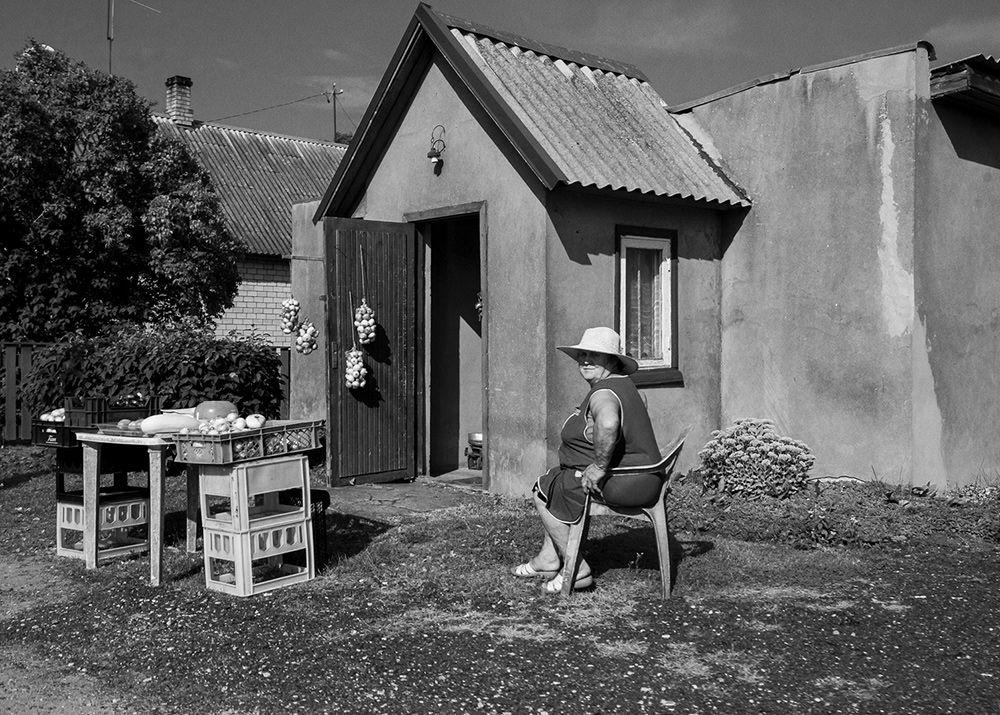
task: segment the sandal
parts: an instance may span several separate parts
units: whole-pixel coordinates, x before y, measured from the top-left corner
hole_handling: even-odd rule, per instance
[[[535,578],[543,578],[550,579],[560,572],[557,570],[537,570],[531,566],[530,562],[526,562],[511,569],[511,572],[515,577],[528,579]]]
[[[545,583],[544,589],[546,593],[557,594],[562,591],[564,579],[562,573],[559,573],[554,577]],[[594,582],[592,577],[590,574],[577,578],[573,585],[573,590],[584,590],[593,586]]]

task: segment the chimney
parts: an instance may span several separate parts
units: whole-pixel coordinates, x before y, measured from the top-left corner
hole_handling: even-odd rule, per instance
[[[191,91],[192,81],[189,77],[179,76],[170,77],[166,82],[166,112],[169,118],[173,123],[181,126],[190,127],[194,126],[194,118],[191,106]]]

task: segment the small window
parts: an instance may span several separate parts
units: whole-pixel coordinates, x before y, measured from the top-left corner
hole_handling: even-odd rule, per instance
[[[619,293],[619,331],[623,338],[626,352],[639,361],[640,373],[655,371],[668,381],[673,381],[661,369],[676,367],[674,286],[675,276],[674,252],[677,235],[673,232],[635,232],[619,231],[618,275]]]

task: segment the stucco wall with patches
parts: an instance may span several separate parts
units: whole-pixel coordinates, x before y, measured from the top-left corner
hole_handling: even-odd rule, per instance
[[[486,201],[486,274],[482,285],[486,300],[488,411],[484,427],[489,486],[493,492],[528,495],[532,482],[547,466],[546,400],[547,318],[545,307],[546,223],[543,188],[511,151],[508,143],[446,66],[435,62],[428,70],[372,178],[354,216],[373,220],[402,221],[405,215],[480,201]],[[444,166],[437,175],[426,157],[432,132],[438,124],[445,128]]]
[[[915,351],[915,440],[915,483],[935,482],[943,472],[950,486],[980,482],[993,483],[1000,477],[1000,439],[996,438],[1000,415],[1000,271],[1000,118],[977,114],[937,101],[925,103],[926,147],[920,154],[922,170],[918,193],[922,209],[917,234],[917,335],[923,343],[923,350]]]
[[[912,353],[914,310],[914,272],[913,268],[916,100],[919,85],[927,86],[928,57],[922,46],[910,50],[807,71],[740,91],[694,107],[678,119],[711,137],[736,179],[747,189],[754,203],[725,251],[722,264],[721,424],[745,417],[771,418],[781,434],[805,441],[817,456],[814,475],[846,475],[909,482],[912,478]]]
[[[547,309],[550,327],[547,344],[549,388],[548,433],[557,437],[563,421],[579,404],[588,389],[573,360],[556,349],[556,345],[576,344],[588,327],[605,326],[619,329],[616,311],[616,226],[677,231],[677,360],[684,379],[683,386],[650,385],[641,387],[661,448],[671,443],[683,427],[693,427],[677,465],[682,472],[698,464],[697,452],[718,424],[720,379],[720,268],[721,212],[646,200],[612,199],[569,190],[554,191],[547,202],[551,224],[549,231]],[[557,440],[549,444],[550,463],[556,464]]]

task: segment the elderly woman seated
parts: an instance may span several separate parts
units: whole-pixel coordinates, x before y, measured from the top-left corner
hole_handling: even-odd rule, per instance
[[[539,477],[533,489],[534,499],[545,533],[540,550],[532,559],[512,569],[514,575],[523,578],[546,577],[545,591],[558,594],[562,588],[561,569],[571,525],[582,517],[586,493],[593,492],[609,503],[622,506],[644,506],[653,502],[660,493],[661,477],[652,473],[608,476],[608,470],[615,467],[648,465],[660,461],[660,454],[646,407],[629,375],[638,369],[637,361],[621,352],[619,335],[608,327],[587,329],[578,345],[556,347],[576,360],[581,375],[591,387],[580,405],[568,418],[562,427],[559,454],[560,464]],[[574,589],[584,589],[593,584],[590,566],[584,561],[580,565]]]

